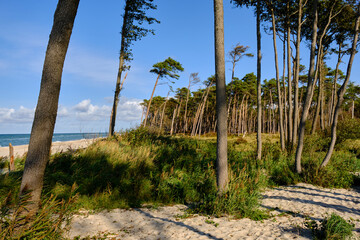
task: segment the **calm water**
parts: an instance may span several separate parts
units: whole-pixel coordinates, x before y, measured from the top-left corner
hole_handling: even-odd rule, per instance
[[[76,140],[85,139],[91,139],[100,137],[104,137],[108,134],[104,133],[55,133],[53,137],[53,142],[59,142]],[[13,146],[21,145],[24,145],[29,144],[30,134],[0,134],[0,147],[5,147],[9,145],[10,142]]]

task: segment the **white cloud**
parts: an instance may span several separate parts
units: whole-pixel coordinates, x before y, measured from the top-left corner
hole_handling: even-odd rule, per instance
[[[0,108],[0,122],[3,123],[28,123],[33,121],[34,115],[34,109],[29,109],[22,106],[19,106],[21,107],[17,110],[16,110],[12,108]]]
[[[106,131],[109,121],[112,108],[112,104],[100,105],[92,104],[90,99],[86,99],[72,106],[66,106],[60,105],[58,109],[56,128],[61,130],[63,132],[76,132],[79,128],[85,131]],[[28,132],[31,127],[31,124],[34,118],[35,109],[28,108],[21,106],[18,108],[0,108],[0,133]],[[140,104],[143,100],[128,98],[122,96],[120,99],[117,112],[117,120],[116,127],[117,129],[126,128],[133,126],[140,122],[142,111]]]
[[[76,105],[72,108],[73,113],[78,119],[83,120],[92,121],[101,120],[109,116],[111,110],[111,106],[102,105],[104,106],[98,106],[91,104],[90,98],[82,101]]]

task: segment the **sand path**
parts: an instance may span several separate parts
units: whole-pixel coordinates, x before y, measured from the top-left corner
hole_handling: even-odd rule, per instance
[[[271,210],[272,218],[261,221],[253,221],[249,219],[242,219],[236,220],[225,217],[219,218],[211,218],[196,215],[188,218],[179,218],[187,207],[183,205],[168,206],[155,209],[142,208],[129,210],[117,209],[110,211],[105,211],[95,214],[89,214],[85,211],[73,217],[71,228],[66,236],[70,238],[77,236],[83,237],[96,235],[101,236],[107,235],[107,239],[207,239],[311,239],[311,231],[305,228],[304,223],[305,215],[315,220],[321,220],[328,214],[334,212],[347,219],[352,219],[355,224],[355,234],[360,238],[360,192],[356,190],[332,189],[319,188],[308,184],[298,184],[294,186],[276,188],[263,192],[262,208]]]

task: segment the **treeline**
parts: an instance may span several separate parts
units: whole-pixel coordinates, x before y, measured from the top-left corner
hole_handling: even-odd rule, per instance
[[[194,136],[208,133],[215,132],[216,128],[216,98],[215,77],[211,76],[207,80],[203,82],[203,87],[195,91],[190,90],[191,85],[200,81],[196,72],[190,75],[188,87],[178,88],[175,92],[175,97],[167,97],[157,96],[153,98],[149,111],[147,122],[147,126],[153,127],[170,134],[177,134],[182,133]],[[248,73],[241,79],[234,77],[232,82],[228,83],[226,88],[228,112],[228,134],[241,135],[256,132],[256,124],[257,120],[256,107],[256,75],[253,73]],[[319,96],[319,85],[314,89],[315,93],[311,105],[308,123],[308,130],[313,133],[318,129],[323,130],[331,125],[331,119],[334,109],[334,98],[336,98],[336,94],[334,90],[335,70],[325,65],[322,68],[323,96]],[[262,133],[278,133],[280,127],[278,97],[275,78],[268,80],[264,80],[262,87]],[[340,119],[349,118],[360,118],[360,86],[350,83],[347,87],[347,89]],[[306,89],[305,82],[308,76],[304,75],[300,75],[299,102],[303,102]],[[148,106],[149,100],[145,100],[142,104],[144,112],[143,111],[142,123],[144,120],[144,116]],[[285,138],[288,139],[287,131],[289,119],[285,113]],[[281,93],[285,94],[288,87],[285,81],[281,83]],[[286,107],[285,111],[288,112],[289,105],[286,100],[287,99],[284,95],[280,98],[286,101],[282,104]],[[338,81],[343,81],[345,77],[341,70],[339,70]],[[340,84],[336,83],[335,88],[339,90]],[[301,74],[305,72],[303,65]],[[297,113],[298,121],[301,116]]]

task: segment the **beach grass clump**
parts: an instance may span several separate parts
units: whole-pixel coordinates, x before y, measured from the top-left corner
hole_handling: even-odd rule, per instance
[[[312,232],[314,239],[321,240],[342,240],[349,239],[353,236],[354,224],[349,220],[347,221],[340,216],[334,213],[330,214],[332,215],[326,217],[319,223],[313,220],[305,220],[305,224]]]
[[[69,225],[73,210],[74,203],[77,197],[74,193],[74,186],[71,190],[71,195],[70,199],[58,201],[54,195],[46,196],[44,198],[39,209],[35,215],[31,216],[27,216],[27,207],[30,203],[30,192],[24,195],[14,203],[11,201],[13,192],[9,192],[0,202],[0,240],[11,239],[62,239],[63,232],[66,230]]]

